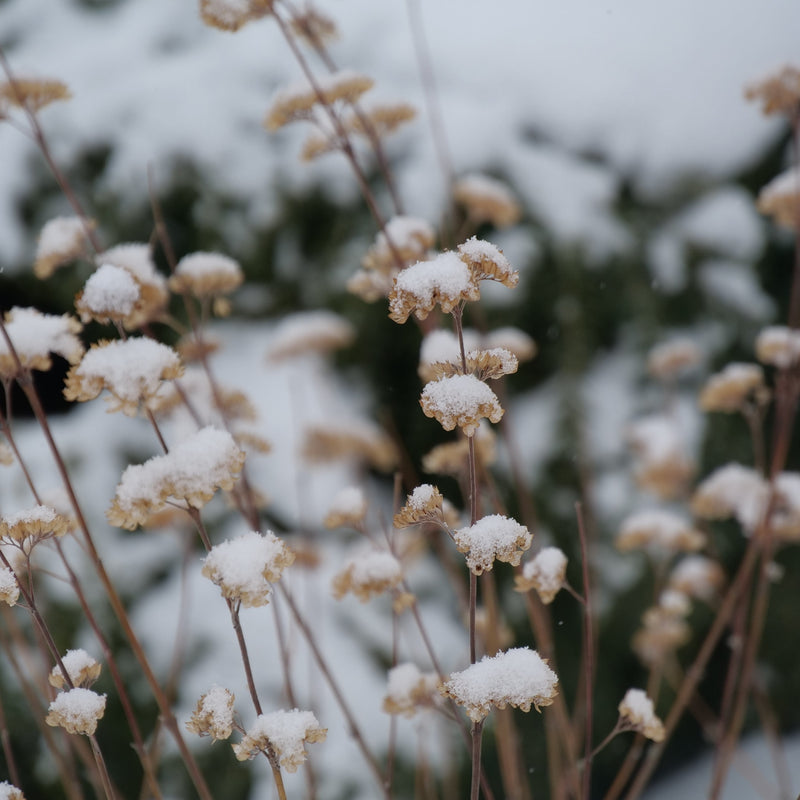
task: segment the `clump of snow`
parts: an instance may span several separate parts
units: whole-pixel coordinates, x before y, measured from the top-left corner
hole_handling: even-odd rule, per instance
[[[271,749],[278,755],[281,767],[292,773],[307,759],[303,743],[324,742],[328,730],[321,727],[313,712],[294,709],[289,711],[281,710],[266,714],[259,715],[247,731],[240,744],[232,746],[238,760],[247,760]]]
[[[104,714],[106,703],[106,695],[100,695],[88,689],[82,688],[75,688],[59,693],[49,706],[46,720],[47,724],[56,727],[62,727],[70,733],[93,735],[96,730],[98,721]]]
[[[474,435],[484,417],[495,423],[501,419],[504,412],[494,392],[483,382],[473,375],[455,375],[443,377],[425,385],[419,402],[426,416],[436,418],[445,430],[452,430],[458,425],[468,437]]]
[[[51,353],[60,355],[70,363],[74,364],[82,357],[84,350],[83,345],[77,335],[81,329],[80,323],[68,315],[60,316],[42,313],[33,308],[14,307],[5,314],[5,329],[23,369],[29,369],[46,371],[52,366]],[[18,370],[17,361],[9,348],[5,335],[0,340],[0,375],[7,377],[15,376]]]
[[[347,319],[333,312],[325,310],[293,313],[282,320],[276,328],[269,350],[269,360],[276,361],[296,357],[309,353],[323,353],[348,346],[355,339],[355,329]]]
[[[128,270],[108,263],[103,263],[86,282],[81,299],[87,310],[96,316],[102,315],[123,318],[129,315],[140,296],[140,288]]]
[[[480,574],[484,571],[492,569],[495,559],[517,566],[520,562],[522,553],[529,548],[532,541],[532,535],[527,528],[510,518],[495,513],[481,518],[472,525],[455,531],[454,540],[459,551],[467,555],[467,565],[473,573]]]
[[[657,742],[663,740],[665,734],[663,723],[655,714],[652,701],[642,689],[629,689],[620,703],[618,708],[621,720],[634,730],[643,734],[648,738]]]

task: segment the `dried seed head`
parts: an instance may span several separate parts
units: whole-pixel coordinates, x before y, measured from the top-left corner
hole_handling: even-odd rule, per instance
[[[66,652],[61,661],[69,676],[71,682],[74,687],[89,688],[99,677],[101,670],[101,665],[83,649],[73,649]],[[60,667],[57,663],[52,669],[48,677],[49,684],[58,689],[67,689],[67,683]]]
[[[696,489],[691,500],[691,508],[694,514],[703,519],[725,519],[734,517],[750,532],[754,531],[762,521],[769,495],[769,487],[767,483],[755,469],[732,463],[717,469],[704,479]]]
[[[647,355],[647,368],[650,375],[655,378],[664,381],[676,380],[677,376],[695,366],[700,362],[701,354],[696,344],[688,339],[677,339],[654,346]]]
[[[232,745],[237,759],[241,761],[252,759],[260,753],[277,756],[281,767],[292,773],[307,759],[304,744],[325,741],[328,729],[322,728],[312,712],[295,709],[289,711],[282,710],[258,716],[238,745]]]
[[[5,327],[20,363],[24,371],[35,370],[48,371],[52,366],[51,352],[60,355],[71,364],[78,363],[84,351],[83,345],[77,335],[82,329],[80,322],[68,315],[58,316],[40,313],[37,309],[15,307],[5,314]],[[0,377],[7,379],[16,377],[19,372],[18,364],[3,335],[0,339]]]
[[[519,564],[524,551],[528,549],[532,541],[532,535],[525,526],[521,525],[513,519],[497,514],[482,517],[474,525],[454,531],[454,540],[458,551],[466,554],[468,567],[476,576],[492,569],[495,559],[515,566]]]
[[[680,426],[673,418],[663,415],[654,415],[638,420],[627,427],[627,439],[636,458],[635,477],[640,486],[653,492],[663,499],[673,499],[683,495],[694,472],[694,462],[685,454]]]
[[[440,688],[440,692],[466,708],[467,713],[474,722],[480,722],[490,713],[492,706],[503,710],[508,704],[527,712],[532,706],[537,709],[552,704],[557,694],[558,678],[536,651],[525,648],[515,648],[490,657],[486,656],[480,661],[459,672],[453,672]]]
[[[626,728],[641,733],[647,738],[660,743],[664,738],[665,734],[663,723],[655,714],[652,700],[646,694],[642,689],[629,689],[618,707],[620,717]]]
[[[748,85],[745,89],[745,98],[759,102],[765,115],[776,114],[783,114],[794,120],[800,109],[800,69],[791,65],[785,65],[778,70]]]
[[[429,484],[423,484],[416,487],[401,510],[394,516],[393,523],[395,528],[403,528],[426,522],[443,523],[443,498],[437,487]]]
[[[417,666],[411,663],[404,663],[389,670],[388,679],[387,693],[383,701],[383,710],[388,713],[402,715],[409,718],[414,716],[418,710],[433,707],[439,698],[437,690],[438,679],[435,673],[421,673]]]
[[[426,416],[437,419],[445,430],[452,430],[457,426],[461,428],[466,436],[473,436],[478,428],[483,417],[495,423],[501,419],[504,412],[495,394],[488,386],[473,375],[453,375],[430,382],[424,387],[420,400],[421,407]]]
[[[211,27],[230,32],[235,32],[249,22],[272,13],[272,0],[200,0],[200,15],[203,22]]]
[[[312,463],[326,463],[337,460],[355,459],[369,464],[380,471],[390,471],[397,462],[397,451],[392,441],[384,433],[369,425],[352,421],[342,421],[326,427],[319,425],[309,427],[305,432],[302,453],[303,458]]]
[[[521,363],[533,359],[537,352],[536,343],[528,334],[518,328],[510,327],[504,327],[493,330],[485,337],[484,346],[490,349],[501,347],[511,352]]]
[[[0,602],[4,603],[10,606],[14,606],[19,598],[20,591],[18,583],[14,572],[4,565],[0,565]]]
[[[61,691],[50,704],[45,722],[51,726],[64,728],[67,732],[75,734],[93,735],[96,730],[98,721],[103,717],[106,704],[106,695],[100,695],[88,689],[82,688],[74,688],[68,691]]]
[[[170,289],[176,293],[189,294],[202,299],[231,293],[240,286],[244,278],[240,265],[234,260],[225,255],[213,252],[195,252],[180,259],[169,282]]]
[[[362,489],[355,487],[348,487],[337,493],[324,520],[325,527],[331,529],[339,527],[352,527],[358,529],[365,520],[367,509],[367,501]]]
[[[467,470],[468,466],[467,460],[469,451],[469,442],[463,438],[453,442],[444,443],[435,447],[422,458],[422,468],[427,473],[459,476]],[[495,435],[488,425],[481,425],[473,437],[477,462],[480,469],[484,469],[494,463],[496,459]]]
[[[669,588],[707,603],[713,601],[718,595],[725,583],[725,574],[719,563],[705,556],[699,555],[690,555],[680,560],[673,569],[669,577],[668,584]]]
[[[372,598],[397,587],[403,579],[402,567],[397,559],[387,551],[370,549],[361,552],[349,559],[342,570],[333,577],[332,586],[334,597],[341,599],[348,593],[352,593],[362,602],[366,602]]]
[[[400,259],[406,265],[423,259],[435,243],[435,230],[426,220],[405,216],[395,216],[385,224],[385,230],[378,233],[375,241],[362,260],[362,266],[369,270],[385,271],[391,268],[397,268],[395,252]]]
[[[684,619],[676,615],[669,609],[656,606],[647,610],[643,616],[644,626],[634,635],[632,644],[634,650],[643,663],[650,667],[663,662],[666,657],[673,653],[690,639],[691,631]]]
[[[290,24],[292,30],[298,38],[305,41],[313,47],[328,43],[338,38],[339,34],[335,21],[314,7],[308,5],[302,10],[297,12],[292,18]]]
[[[484,175],[475,174],[466,176],[456,181],[453,189],[454,199],[464,207],[469,218],[476,224],[488,222],[499,228],[509,227],[519,220],[521,213],[519,203],[504,183]]]
[[[86,323],[93,320],[102,324],[111,323],[123,323],[130,318],[141,299],[141,292],[138,282],[126,269],[109,264],[102,264],[87,281],[83,289],[76,298],[75,306],[82,321]]]
[[[14,514],[0,516],[0,539],[7,544],[12,544],[23,549],[27,554],[38,543],[50,538],[58,538],[64,536],[70,529],[69,521],[49,506],[38,505]]]
[[[467,263],[471,270],[475,281],[486,280],[498,281],[508,288],[515,288],[519,282],[519,272],[513,269],[501,250],[489,242],[472,237],[458,247],[458,252],[461,258]]]
[[[96,398],[105,388],[111,393],[109,412],[121,411],[128,416],[135,416],[140,405],[150,408],[158,407],[160,390],[164,381],[175,379],[183,374],[183,367],[176,352],[167,346],[148,338],[131,338],[124,340],[102,341],[93,345],[80,362],[69,370],[65,382],[64,395],[68,401],[86,401]]]
[[[564,587],[567,563],[567,558],[561,549],[554,547],[546,547],[541,549],[533,559],[525,563],[521,573],[515,577],[515,591],[525,592],[535,588],[543,604],[551,604],[556,595]]]
[[[213,741],[228,739],[232,733],[234,724],[234,694],[227,689],[214,685],[209,691],[201,696],[190,719],[186,724],[186,730],[199,736],[210,736]]]
[[[689,523],[678,515],[668,511],[656,509],[642,511],[631,515],[624,520],[615,542],[617,548],[623,552],[638,549],[645,549],[657,556],[667,556],[679,552],[690,552],[699,550],[705,545],[706,539],[703,534],[691,527]]]
[[[97,226],[94,220],[83,221],[80,217],[56,217],[45,224],[40,232],[33,270],[37,278],[42,279],[48,278],[60,267],[79,258],[86,257],[87,251],[86,226],[93,230]]]
[[[268,357],[270,361],[278,361],[302,356],[311,353],[323,354],[349,346],[355,340],[355,330],[352,324],[339,314],[325,310],[293,313],[283,319],[275,328],[269,350]]]
[[[772,365],[780,369],[789,369],[796,365],[800,359],[800,331],[783,326],[769,326],[761,331],[757,337],[755,347],[757,358],[763,363]]]
[[[416,118],[417,113],[413,106],[405,103],[371,103],[361,116],[354,114],[347,120],[346,127],[353,132],[365,135],[369,135],[374,132],[377,137],[382,138],[394,132],[402,125]]]
[[[0,107],[6,105],[26,110],[34,114],[53,102],[70,99],[72,96],[68,88],[63,82],[53,79],[20,78],[16,76],[13,80],[0,82]]]
[[[774,178],[759,192],[756,205],[761,213],[772,217],[776,223],[793,230],[797,230],[800,219],[800,171],[797,167],[793,167]]]
[[[744,407],[748,400],[754,399],[758,402],[763,402],[766,396],[763,370],[758,365],[743,363],[730,363],[722,371],[711,376],[707,381],[701,392],[699,399],[699,405],[705,411],[712,411],[728,413],[739,411]]]

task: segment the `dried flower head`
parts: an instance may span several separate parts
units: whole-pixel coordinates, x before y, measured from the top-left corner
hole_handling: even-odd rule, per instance
[[[308,119],[312,109],[319,103],[330,106],[339,101],[353,104],[374,85],[373,79],[349,69],[344,69],[327,75],[317,77],[315,87],[305,80],[280,90],[273,99],[272,104],[264,120],[264,125],[270,132],[297,120]]]
[[[444,312],[450,312],[461,302],[479,300],[480,292],[477,281],[468,265],[455,252],[444,252],[430,260],[420,261],[404,269],[396,275],[389,297],[390,318],[400,324],[405,323],[412,313],[419,319],[425,319],[438,303]]]
[[[96,263],[100,266],[108,264],[127,270],[138,284],[140,296],[131,313],[122,322],[128,330],[136,329],[160,317],[164,311],[169,298],[169,294],[166,279],[156,269],[150,245],[137,243],[124,243],[111,248],[96,256]]]
[[[85,651],[81,649],[67,650],[61,661],[69,676],[70,681],[73,687],[88,688],[97,680],[101,671],[101,665]],[[58,689],[65,689],[69,686],[60,667],[57,663],[52,669],[48,677],[49,684]]]
[[[65,536],[70,528],[69,520],[59,514],[51,507],[42,505],[37,505],[31,508],[12,514],[0,516],[0,541],[20,548],[28,554],[34,546],[43,540]]]
[[[309,427],[305,432],[302,453],[303,458],[312,463],[323,463],[344,459],[356,459],[367,463],[381,471],[391,471],[397,462],[397,451],[392,441],[382,432],[372,426],[356,421],[338,421],[328,427],[317,425]]]
[[[627,517],[623,522],[615,542],[617,548],[622,551],[628,551],[636,549],[646,549],[654,555],[670,555],[677,552],[690,552],[699,550],[706,544],[705,536],[694,528],[680,516],[670,511],[654,509],[637,512]]]
[[[495,423],[501,419],[504,412],[495,393],[483,382],[473,375],[453,375],[430,382],[424,387],[420,400],[421,407],[426,416],[437,419],[445,430],[452,430],[457,426],[461,428],[466,436],[473,436],[478,428],[483,417]]]
[[[84,734],[90,736],[95,733],[99,719],[103,717],[106,704],[106,695],[100,695],[86,688],[74,688],[67,691],[61,691],[49,705],[48,714],[45,720],[48,725],[55,727],[61,727],[73,734]]]
[[[643,616],[644,626],[637,631],[633,638],[632,646],[638,656],[645,665],[653,666],[662,662],[690,639],[691,631],[686,621],[671,608],[665,608],[659,605],[648,609]]]
[[[395,253],[404,265],[422,260],[434,244],[436,236],[433,226],[425,220],[406,216],[395,216],[386,223],[384,230],[378,233],[375,241],[362,260],[362,266],[368,270],[385,271],[390,268],[397,268]]]
[[[750,399],[762,400],[765,394],[764,377],[763,370],[757,364],[737,363],[730,363],[721,371],[711,376],[707,381],[701,392],[699,399],[699,405],[705,411],[712,411],[729,413],[741,410]]]
[[[798,228],[800,217],[800,169],[793,167],[777,176],[761,189],[758,196],[756,206],[761,213],[772,217],[776,223],[793,230]]]
[[[521,362],[529,361],[534,358],[537,352],[537,347],[533,338],[519,328],[507,326],[507,327],[498,328],[488,333],[484,341],[484,346],[490,349],[500,347],[510,351]]]
[[[519,282],[519,273],[511,267],[510,263],[499,248],[489,242],[472,237],[458,247],[458,252],[463,261],[471,268],[473,279],[477,282],[483,280],[491,280],[499,282],[508,288],[515,288]]]
[[[752,532],[762,523],[769,497],[769,487],[767,483],[755,469],[732,463],[719,468],[713,472],[697,487],[691,501],[692,512],[704,519],[721,519],[736,518],[748,532]]]
[[[701,358],[701,354],[696,344],[691,339],[677,339],[654,346],[650,351],[647,358],[647,368],[650,375],[655,378],[664,381],[675,380],[679,375],[698,364]]]
[[[432,707],[439,696],[437,692],[438,678],[435,673],[422,673],[416,665],[411,663],[404,663],[389,670],[388,679],[387,693],[383,701],[383,710],[388,713],[402,715],[409,718],[414,716],[418,710]]]
[[[426,473],[460,476],[468,467],[467,461],[469,450],[469,443],[464,437],[456,441],[437,445],[422,458],[422,468]],[[488,425],[484,424],[479,427],[473,437],[476,459],[480,470],[493,464],[496,459],[496,438],[494,433]]]
[[[763,78],[748,85],[745,89],[745,97],[749,100],[760,102],[764,115],[783,114],[794,120],[800,109],[800,71],[797,67],[790,65],[784,65],[779,69]]]
[[[128,416],[135,416],[140,405],[151,408],[157,407],[162,382],[176,378],[183,374],[183,368],[176,352],[167,346],[148,338],[132,338],[124,340],[102,341],[93,345],[80,362],[69,370],[65,381],[64,396],[71,401],[86,401],[96,398],[105,388],[111,394],[109,412],[121,411]]]
[[[454,540],[458,551],[467,554],[467,565],[474,574],[479,575],[484,571],[492,569],[495,559],[515,566],[519,564],[523,552],[529,548],[532,541],[532,535],[525,526],[521,525],[513,519],[497,514],[482,517],[472,525],[455,531]]]
[[[490,657],[484,656],[482,660],[459,672],[453,672],[440,688],[440,692],[466,708],[468,716],[475,722],[480,722],[490,713],[492,706],[503,710],[508,704],[527,712],[533,705],[537,710],[552,703],[557,693],[558,678],[536,651],[525,648],[515,648]]]
[[[443,497],[437,487],[429,484],[423,484],[416,487],[408,497],[406,503],[394,517],[393,522],[395,528],[403,528],[426,522],[443,523]]]
[[[34,114],[54,101],[69,100],[72,96],[67,86],[59,80],[15,77],[11,80],[0,82],[0,107],[6,105],[26,110]]]
[[[242,468],[245,456],[229,433],[209,426],[202,429],[176,446],[167,454],[153,457],[143,464],[128,466],[123,474],[107,516],[111,524],[131,530],[145,523],[150,515],[163,509],[168,503],[181,501],[194,508],[200,508],[211,499],[218,487],[230,491]]]
[[[451,329],[437,328],[425,334],[420,347],[420,355],[418,373],[421,379],[426,383],[442,375],[440,363],[461,364],[461,355],[459,339]],[[477,349],[480,342],[480,338],[477,332],[468,328],[462,331],[465,351],[469,352]]]
[[[102,264],[87,281],[81,293],[76,297],[75,305],[81,320],[85,323],[93,320],[103,324],[109,323],[122,324],[130,318],[140,301],[141,293],[139,285],[135,278],[124,268],[108,264]]]
[[[232,733],[234,724],[234,694],[227,689],[214,685],[209,691],[201,696],[190,719],[186,724],[186,730],[199,736],[210,736],[212,741],[227,740]]]
[[[80,322],[68,315],[59,316],[44,314],[33,308],[13,307],[4,317],[6,330],[22,369],[26,371],[33,370],[48,371],[52,366],[51,354],[60,355],[71,364],[78,363],[84,351],[83,345],[77,335],[81,330]],[[18,364],[3,335],[0,339],[0,377],[7,379],[15,377],[19,372]]]
[[[19,599],[20,591],[15,573],[10,569],[4,565],[0,565],[0,602],[7,604],[9,606],[14,606]]]
[[[499,228],[509,227],[519,220],[521,213],[519,203],[505,184],[493,178],[478,173],[462,177],[455,182],[453,189],[454,198],[459,205],[463,206],[468,216],[475,224],[490,223]]]
[[[6,781],[2,781],[0,784],[0,800],[25,800],[25,796],[21,790]]]
[[[280,710],[272,713],[259,715],[238,745],[232,745],[237,759],[241,761],[252,759],[260,753],[272,753],[279,758],[280,766],[292,773],[307,759],[303,743],[323,742],[327,735],[327,729],[322,728],[312,712],[295,709],[289,711]]]
[[[39,236],[33,270],[37,278],[44,279],[49,277],[60,267],[72,261],[87,255],[87,227],[92,230],[96,225],[95,220],[83,220],[79,217],[57,217],[48,221],[43,227]]]
[[[296,12],[293,16],[290,23],[292,30],[297,37],[307,42],[313,47],[328,43],[338,38],[338,31],[335,21],[316,8],[309,5]]]
[[[524,564],[521,573],[515,577],[515,591],[526,592],[535,588],[543,604],[551,604],[558,592],[565,586],[567,558],[561,549],[556,547],[543,547],[535,557]]]
[[[673,590],[710,604],[718,594],[725,583],[725,574],[719,563],[704,555],[690,555],[681,559],[675,566],[669,576],[668,587]]]
[[[324,520],[325,527],[330,529],[347,526],[355,528],[359,528],[364,521],[367,511],[367,501],[363,490],[357,487],[348,487],[337,493]]]
[[[339,314],[325,310],[294,313],[284,318],[275,328],[270,345],[268,357],[273,362],[302,356],[311,353],[326,353],[349,346],[355,340],[355,330],[352,324]]]
[[[230,32],[235,32],[249,22],[272,13],[272,0],[200,0],[200,16],[205,24],[218,29]]]
[[[398,102],[396,103],[371,103],[359,114],[353,114],[346,122],[347,129],[356,133],[376,136],[382,138],[394,132],[402,125],[416,118],[417,113],[413,106],[406,103]]]
[[[358,553],[347,561],[343,569],[334,576],[332,583],[333,595],[339,600],[348,593],[352,593],[362,602],[366,602],[372,598],[399,586],[403,578],[402,568],[398,560],[388,551],[369,548]]]
[[[650,490],[663,499],[673,499],[684,494],[694,471],[694,463],[685,453],[680,427],[675,419],[665,415],[654,415],[638,420],[627,427],[627,438],[637,462],[634,470],[636,479],[640,486]]]
[[[656,742],[663,741],[665,734],[663,723],[655,714],[652,701],[642,689],[629,689],[618,707],[620,718],[626,729],[633,730]]]
[[[190,294],[198,298],[205,298],[229,294],[241,285],[244,278],[240,265],[233,258],[214,252],[195,252],[180,259],[169,282],[170,289],[177,293]]]
[[[800,331],[783,326],[769,326],[761,331],[756,340],[755,349],[758,359],[763,363],[772,365],[780,369],[788,369],[795,366],[800,359]]]
[[[220,588],[223,596],[240,603],[245,607],[258,607],[268,604],[271,584],[279,580],[285,568],[291,565],[295,555],[271,530],[263,534],[251,531],[234,539],[225,541],[211,548],[203,563],[202,574]]]

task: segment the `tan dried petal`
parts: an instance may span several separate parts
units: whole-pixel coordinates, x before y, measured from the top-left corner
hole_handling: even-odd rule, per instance
[[[200,0],[200,16],[204,23],[212,27],[229,32],[235,32],[249,22],[272,13],[272,0]]]
[[[470,267],[475,281],[486,280],[493,280],[501,283],[508,288],[515,288],[519,282],[519,273],[511,267],[510,263],[499,248],[489,242],[472,237],[458,247],[458,252],[462,260]]]
[[[413,106],[405,103],[396,103],[392,104],[372,104],[361,116],[353,114],[346,123],[347,130],[368,135],[373,134],[381,138],[392,133],[402,125],[415,119],[417,113]]]
[[[453,442],[449,442],[436,446],[422,458],[422,468],[426,473],[460,476],[468,467],[467,461],[469,450],[469,442],[463,438]],[[496,436],[488,426],[482,425],[473,437],[477,462],[480,469],[484,469],[492,465],[496,459]]]
[[[337,460],[355,458],[366,462],[381,471],[389,471],[397,464],[397,451],[393,443],[385,434],[370,427],[351,423],[342,423],[331,427],[312,426],[306,430],[302,450],[302,457],[312,463],[326,463]]]

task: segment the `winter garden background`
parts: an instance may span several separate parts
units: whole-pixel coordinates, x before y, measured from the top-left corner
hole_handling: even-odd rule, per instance
[[[787,72],[789,102],[767,117],[762,79],[798,63],[800,9],[794,1],[512,3],[325,0],[314,17],[308,5],[250,0],[150,3],[140,0],[2,0],[0,46],[6,63],[0,105],[0,300],[8,316],[0,347],[3,384],[0,495],[2,552],[0,644],[1,797],[60,797],[268,798],[651,797],[795,798],[800,782],[789,747],[799,720],[798,594],[800,517],[796,436],[797,341],[788,328],[798,212],[796,179],[764,195],[763,188],[792,165],[800,78]],[[70,238],[43,236],[47,221],[76,215],[76,200],[95,227],[77,226],[78,251],[56,268]],[[62,82],[69,94],[31,114],[20,98],[31,77]],[[82,532],[46,431],[65,467],[92,543]],[[436,388],[479,383],[477,406]],[[334,120],[349,120],[348,137],[357,174]],[[35,418],[31,371],[48,427]],[[316,119],[277,126],[281,115]],[[110,404],[91,398],[113,387]],[[304,63],[316,82],[302,85]]]

